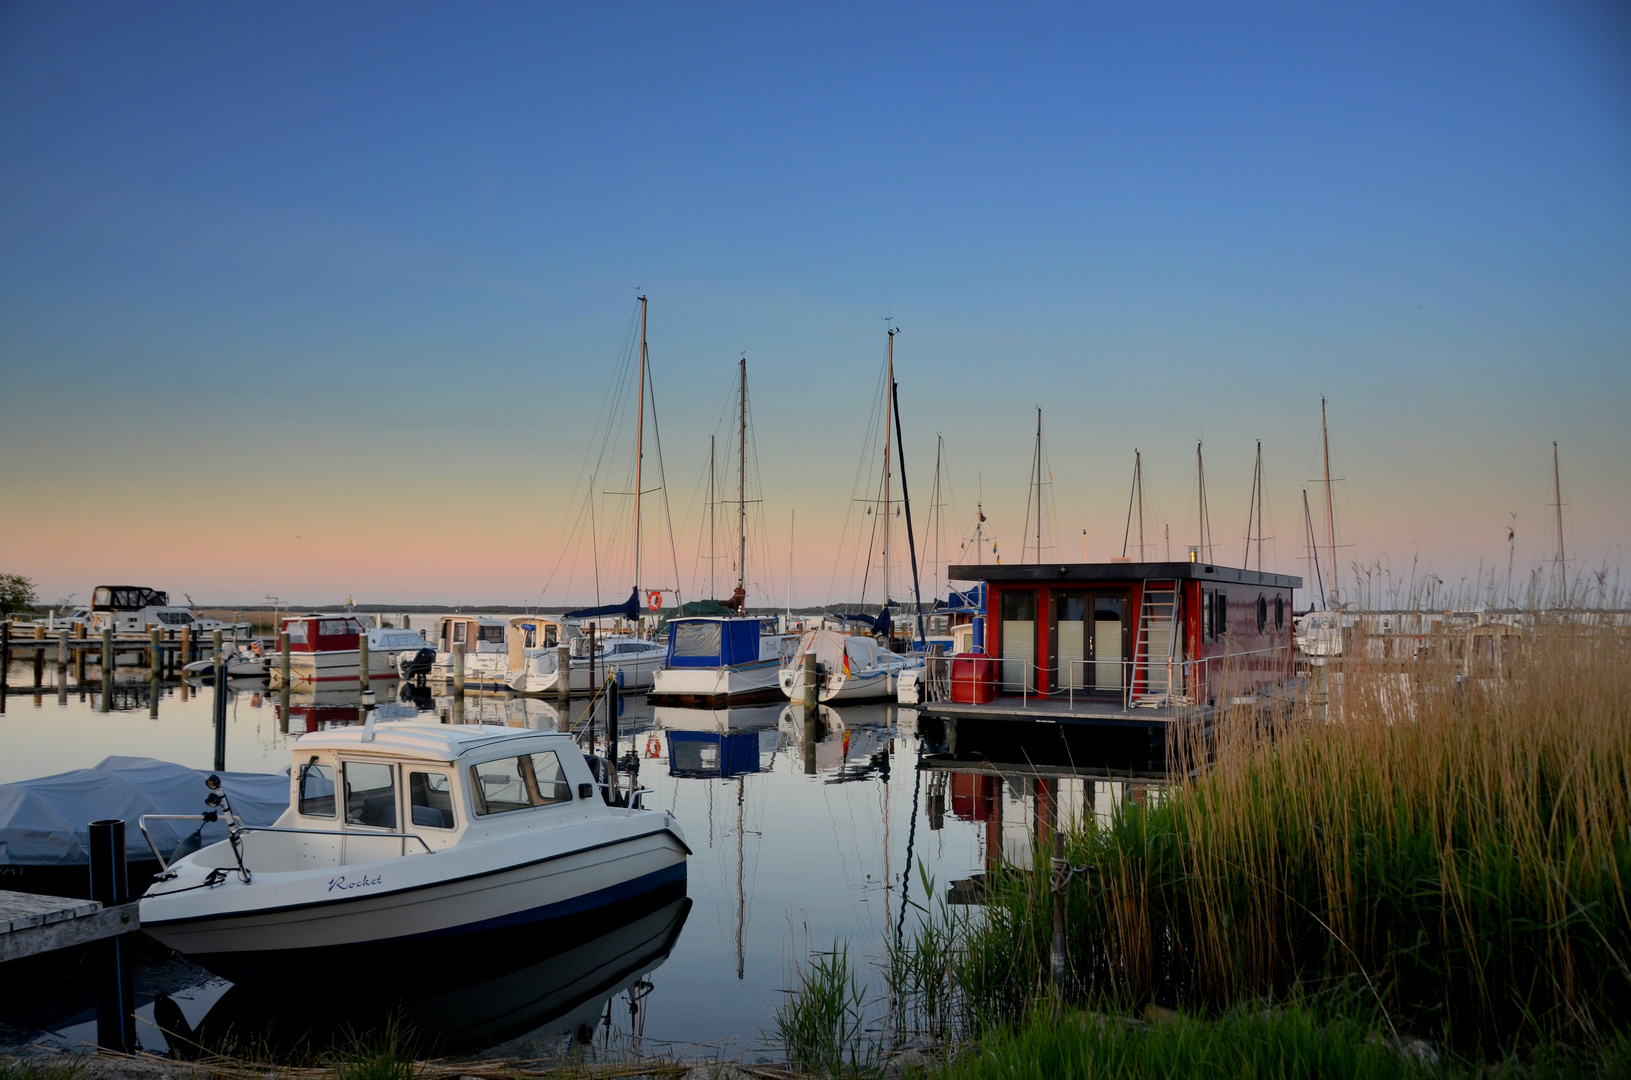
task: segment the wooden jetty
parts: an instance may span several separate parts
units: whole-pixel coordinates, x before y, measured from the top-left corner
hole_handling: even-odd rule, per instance
[[[0,963],[72,946],[99,941],[139,929],[138,903],[132,902],[108,906],[96,901],[0,890]]]

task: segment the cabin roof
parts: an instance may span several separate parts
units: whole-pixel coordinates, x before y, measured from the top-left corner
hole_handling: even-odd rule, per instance
[[[303,753],[321,750],[356,751],[402,757],[450,762],[473,750],[509,740],[561,738],[558,733],[488,724],[448,725],[417,720],[376,721],[372,741],[364,741],[365,726],[356,725],[306,733],[296,740],[292,748],[297,761]]]
[[[1006,583],[1098,582],[1171,579],[1213,581],[1277,588],[1299,588],[1304,583],[1300,577],[1197,562],[1166,562],[1048,563],[972,565],[952,565],[947,570],[948,579],[960,581],[983,581]]]

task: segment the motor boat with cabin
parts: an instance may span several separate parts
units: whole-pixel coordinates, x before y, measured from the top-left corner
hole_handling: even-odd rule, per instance
[[[593,638],[594,652],[590,652],[591,638],[585,636],[572,639],[569,660],[569,691],[575,693],[587,693],[609,677],[618,679],[620,687],[626,691],[650,690],[655,675],[664,665],[668,656],[668,648],[659,643],[624,635]],[[559,677],[557,648],[536,648],[524,651],[522,667],[511,672],[508,681],[509,688],[521,693],[540,694],[555,694]]]
[[[376,628],[367,626],[364,615],[311,613],[284,616],[281,630],[288,635],[291,684],[317,684],[360,680],[361,640],[369,642],[368,664],[370,680],[395,678],[395,652],[386,644],[398,635],[407,635],[417,640],[419,636],[411,631],[388,631],[375,638]],[[269,666],[268,676],[273,687],[282,685],[281,656]],[[401,645],[409,647],[413,644],[404,638]]]
[[[815,653],[818,684],[818,700],[822,702],[890,698],[895,696],[900,675],[905,670],[923,666],[922,657],[904,657],[882,649],[873,637],[860,635],[847,635],[834,630],[809,630],[801,637],[779,674],[781,693],[794,702],[802,701],[805,691],[804,657],[808,654]]]
[[[143,586],[96,586],[93,591],[86,626],[95,632],[110,627],[116,635],[144,634],[155,628],[162,631],[188,629],[195,634],[221,631],[226,634],[247,633],[253,628],[247,623],[235,623],[196,616],[189,607],[170,604],[169,593]],[[71,621],[84,609],[76,609],[67,619],[57,618],[56,622]]]
[[[665,666],[654,673],[649,700],[653,704],[691,705],[717,708],[731,705],[778,701],[782,696],[777,675],[798,641],[797,636],[773,634],[774,621],[756,617],[684,617],[670,621]]]
[[[581,930],[585,915],[639,898],[676,899],[685,896],[688,849],[678,822],[669,813],[641,806],[644,789],[623,789],[601,759],[587,757],[570,735],[494,726],[374,721],[304,735],[291,744],[290,807],[271,827],[241,826],[231,814],[230,791],[216,783],[206,813],[229,820],[229,837],[168,864],[139,902],[144,932],[234,983],[328,972],[402,978],[467,966],[492,950],[514,951],[517,933],[540,945]]]
[[[508,625],[504,619],[461,614],[444,616],[438,620],[435,635],[435,656],[428,672],[429,680],[450,683],[454,681],[455,648],[463,646],[464,685],[471,689],[504,689],[510,666],[507,638]]]

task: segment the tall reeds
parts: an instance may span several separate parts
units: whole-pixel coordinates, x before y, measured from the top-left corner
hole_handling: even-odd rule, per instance
[[[1067,834],[1067,858],[1097,871],[1073,876],[1067,894],[1070,996],[1129,1007],[1152,1002],[1219,1014],[1248,1001],[1336,995],[1372,1012],[1380,1024],[1485,1056],[1540,1042],[1594,1043],[1631,1023],[1631,640],[1609,618],[1592,625],[1535,623],[1514,634],[1484,664],[1443,646],[1406,660],[1352,661],[1329,675],[1329,704],[1319,713],[1305,696],[1290,716],[1237,707],[1221,718],[1208,740],[1179,746],[1172,765],[1183,781],[1158,805],[1124,805],[1106,828],[1087,823]],[[892,989],[921,1015],[971,1035],[993,1022],[1015,1023],[1048,988],[1049,900],[1045,876],[1013,870],[998,875],[988,909],[974,916],[932,909],[905,948],[947,960],[891,959]]]

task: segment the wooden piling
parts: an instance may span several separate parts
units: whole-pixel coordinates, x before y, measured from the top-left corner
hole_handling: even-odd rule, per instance
[[[291,655],[290,638],[287,629],[282,629],[278,636],[279,659],[281,683],[286,695],[291,679]],[[288,704],[285,700],[285,710]]]
[[[192,648],[192,633],[190,625],[181,627],[181,654],[179,666],[184,667],[194,659]]]
[[[114,664],[113,641],[113,630],[111,625],[103,626],[101,649],[101,665],[104,678],[111,675]]]
[[[371,682],[369,648],[366,630],[358,634],[359,658],[359,688],[365,691],[370,688]]]
[[[152,679],[156,681],[162,677],[164,651],[162,641],[162,631],[156,626],[150,630],[149,667]]]
[[[74,677],[76,684],[83,685],[85,681],[85,675],[86,655],[89,649],[83,642],[87,637],[87,632],[83,624],[75,623],[74,639],[80,643],[73,651]]]
[[[65,675],[65,671],[71,651],[70,638],[70,630],[64,629],[58,634],[58,653],[57,662],[59,669],[59,676]]]
[[[45,651],[42,643],[34,649],[33,666],[34,686],[40,688],[43,684],[43,676]],[[44,643],[46,627],[42,624],[36,623],[34,630],[34,637],[37,642]]]
[[[558,708],[564,711],[569,709],[570,695],[570,646],[564,643],[556,646],[557,681],[556,694]]]
[[[819,740],[819,683],[816,654],[811,650],[804,655],[803,672],[804,679],[803,690],[804,719],[803,732],[804,774],[816,775],[816,745]]]
[[[98,1046],[127,1054],[138,1049],[134,1012],[133,969],[117,935],[96,943],[96,1005]],[[121,818],[90,822],[89,829],[91,899],[101,904],[104,909],[119,909],[130,903],[125,843],[125,823]]]
[[[465,691],[465,643],[455,643],[453,647],[452,658],[453,670],[452,674],[453,694],[456,702],[461,701]]]

